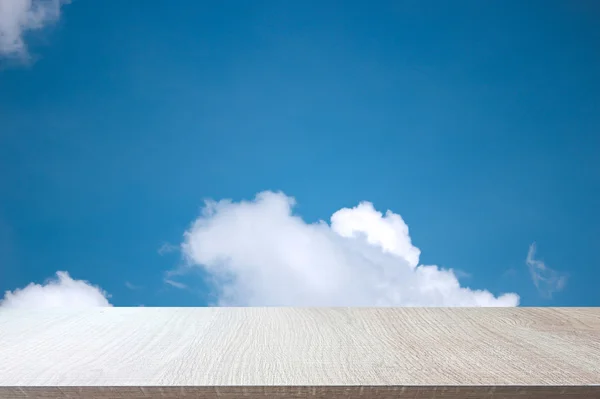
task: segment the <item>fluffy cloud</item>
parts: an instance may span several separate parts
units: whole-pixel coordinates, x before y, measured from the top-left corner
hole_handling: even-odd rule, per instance
[[[529,248],[528,254],[526,259],[526,263],[528,266],[534,283],[540,294],[547,298],[551,298],[554,293],[563,289],[566,283],[567,275],[558,272],[546,266],[546,265],[543,261],[535,259],[536,246],[533,242]]]
[[[219,305],[242,306],[517,306],[520,298],[515,294],[505,294],[497,297],[487,291],[462,287],[453,271],[433,266],[419,265],[420,250],[412,245],[407,225],[399,215],[389,211],[383,214],[375,210],[371,203],[364,202],[353,208],[345,208],[333,213],[330,222],[307,223],[292,213],[295,200],[281,193],[262,192],[252,201],[232,202],[227,200],[206,203],[202,214],[186,233],[181,247],[189,265],[202,267],[210,276],[217,290]]]
[[[0,56],[28,57],[27,47],[24,40],[24,34],[28,31],[41,29],[57,21],[60,16],[61,6],[71,1],[69,0],[0,0]]]
[[[106,306],[113,306],[108,302],[109,295],[100,288],[92,285],[85,281],[72,279],[67,272],[61,271],[57,271],[57,279],[48,281],[43,285],[31,283],[22,289],[17,289],[13,292],[7,291],[4,297],[0,302],[0,307],[5,308],[44,308],[61,307],[80,308]]]

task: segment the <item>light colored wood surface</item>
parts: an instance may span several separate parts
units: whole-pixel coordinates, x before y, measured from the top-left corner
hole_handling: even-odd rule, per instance
[[[220,387],[38,387],[10,388],[0,387],[0,398],[5,399],[41,398],[48,399],[80,398],[91,399],[131,399],[168,398],[205,399],[233,399],[248,398],[283,399],[434,399],[600,399],[600,388],[592,386],[503,386],[499,387],[461,386],[444,387],[430,386],[299,386],[250,386],[236,387],[232,386]]]
[[[191,386],[394,385],[398,386],[425,385],[445,386],[452,385],[600,385],[600,308],[97,308],[85,310],[0,310],[0,386]]]

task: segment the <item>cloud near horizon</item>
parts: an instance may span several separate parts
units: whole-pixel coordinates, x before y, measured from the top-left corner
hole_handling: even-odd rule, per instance
[[[419,265],[420,250],[412,244],[408,228],[401,216],[390,211],[379,213],[370,202],[362,202],[355,207],[340,209],[331,216],[330,222],[307,223],[292,212],[296,201],[282,193],[267,191],[259,193],[252,201],[233,202],[229,200],[207,201],[201,215],[185,234],[181,248],[189,267],[200,267],[208,274],[215,287],[219,305],[232,306],[518,306],[519,296],[513,293],[496,296],[485,290],[475,290],[461,286],[453,270],[427,265]]]
[[[541,296],[547,298],[551,298],[554,293],[562,290],[566,284],[567,279],[567,275],[554,270],[550,268],[542,261],[535,258],[536,248],[536,244],[532,243],[529,248],[526,260],[526,263],[529,269],[533,282]]]
[[[179,289],[186,289],[188,285],[166,278],[163,280],[165,284],[166,284]]]
[[[30,56],[25,41],[24,36],[27,32],[44,28],[58,21],[60,17],[62,5],[69,4],[70,0],[0,0],[0,57],[14,57],[26,59]]]
[[[56,307],[69,308],[88,308],[86,307],[113,306],[108,302],[109,295],[99,287],[91,285],[89,282],[82,280],[73,280],[66,271],[58,271],[56,274],[57,279],[51,279],[42,284],[31,283],[24,288],[6,292],[4,298],[0,300],[0,308],[52,308]]]
[[[419,264],[420,250],[412,244],[408,228],[401,216],[390,211],[382,215],[368,202],[362,202],[355,207],[340,209],[331,216],[330,222],[307,223],[292,212],[296,200],[281,193],[267,191],[258,194],[253,201],[234,202],[227,200],[206,202],[202,214],[185,234],[181,249],[190,267],[199,267],[209,274],[218,298],[216,305],[227,306],[518,306],[520,297],[513,293],[496,296],[485,290],[475,290],[460,285],[457,272],[435,266]],[[65,271],[58,271],[55,278],[40,284],[31,283],[24,288],[6,292],[0,303],[0,308],[40,308],[63,307],[77,308],[111,306],[108,293],[84,280],[75,280]],[[536,285],[553,281],[555,274],[533,258],[535,249],[532,245],[527,263],[540,273]],[[165,283],[177,288],[187,288],[185,284],[167,279]]]

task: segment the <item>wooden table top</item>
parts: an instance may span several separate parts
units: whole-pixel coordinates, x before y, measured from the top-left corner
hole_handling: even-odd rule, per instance
[[[527,386],[540,390],[563,388],[563,393],[575,388],[594,396],[600,383],[600,308],[148,308],[97,308],[82,310],[18,310],[0,309],[0,396],[54,392],[51,396],[69,396],[86,386],[91,396],[107,397],[101,392],[112,392],[113,397],[148,397],[153,392],[163,392],[158,396],[183,395],[198,391],[241,396],[276,388],[287,396],[305,390],[308,395],[319,387],[334,387],[341,396],[349,397],[367,392],[386,392],[395,397],[411,389],[439,390],[437,397],[465,397],[441,395],[442,390],[481,388],[481,393]]]

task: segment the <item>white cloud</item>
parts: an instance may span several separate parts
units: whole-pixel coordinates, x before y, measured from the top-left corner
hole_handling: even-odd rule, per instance
[[[529,248],[526,260],[526,264],[527,264],[534,283],[540,294],[545,297],[550,298],[552,297],[553,293],[557,292],[563,289],[566,283],[567,275],[556,271],[546,266],[546,265],[543,261],[535,259],[536,244],[532,243]]]
[[[364,202],[353,208],[340,209],[331,216],[331,224],[324,222],[309,224],[291,212],[296,200],[281,193],[262,192],[252,201],[233,202],[228,200],[207,202],[202,214],[185,234],[182,250],[190,266],[199,266],[209,274],[217,290],[218,304],[233,306],[517,306],[520,298],[515,294],[505,294],[497,297],[487,291],[462,287],[453,271],[432,266],[418,265],[420,250],[411,244],[408,228],[400,216],[389,211],[384,215],[376,211],[371,203]]]
[[[5,308],[46,308],[59,307],[80,308],[106,306],[113,306],[108,302],[109,295],[99,287],[92,285],[86,281],[72,279],[66,271],[57,271],[57,279],[48,281],[43,285],[31,283],[24,288],[6,292],[4,297],[0,302],[0,307]]]
[[[0,56],[11,56],[24,58],[28,57],[27,46],[24,39],[24,34],[29,31],[41,29],[55,22],[60,18],[61,6],[70,2],[70,0],[0,0]]]
[[[164,279],[164,282],[167,284],[179,289],[186,289],[187,287],[188,286],[182,283],[172,280],[168,279]]]

